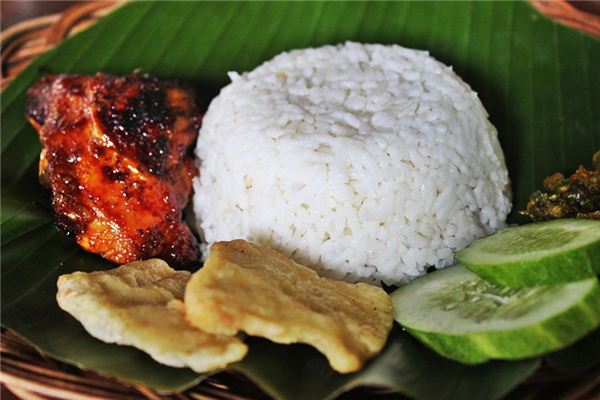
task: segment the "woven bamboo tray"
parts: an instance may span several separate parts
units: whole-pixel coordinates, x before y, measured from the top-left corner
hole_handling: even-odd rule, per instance
[[[131,385],[52,360],[39,352],[8,330],[2,330],[0,346],[1,360],[0,383],[18,398],[35,400],[50,399],[94,400],[101,399],[166,399],[195,400],[220,399],[224,400],[265,399],[270,398],[250,381],[240,374],[232,372],[221,372],[208,378],[195,387],[183,393],[171,394],[160,393],[145,387]],[[96,1],[73,6],[63,13],[51,15],[22,22],[3,31],[1,37],[1,87],[3,88],[36,57],[69,36],[86,28],[119,5],[122,1]],[[507,397],[536,400],[556,399],[575,400],[600,399],[600,367],[583,375],[560,374],[544,366]],[[580,10],[566,1],[531,1],[532,5],[541,12],[561,22],[600,37],[600,16]],[[406,399],[402,396],[386,388],[357,388],[343,395],[339,399]]]

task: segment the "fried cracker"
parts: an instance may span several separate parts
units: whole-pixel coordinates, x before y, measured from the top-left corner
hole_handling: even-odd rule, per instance
[[[204,267],[193,275],[185,291],[185,304],[188,320],[194,325],[209,332],[232,335],[242,330],[251,335],[261,336],[279,343],[301,342],[314,346],[325,355],[335,370],[345,373],[359,370],[366,360],[379,352],[384,345],[392,325],[392,307],[390,297],[380,288],[362,283],[352,284],[321,278],[312,270],[296,263],[277,251],[241,240],[214,243]]]
[[[128,263],[112,270],[87,273],[77,272],[59,277],[57,299],[59,306],[80,321],[86,330],[93,336],[106,342],[133,346],[147,353],[160,363],[176,367],[189,367],[198,373],[219,368],[244,357],[247,351],[247,346],[235,337],[207,333],[194,327],[185,320],[182,300],[185,286],[190,278],[190,272],[173,270],[162,260],[152,259],[145,261]]]

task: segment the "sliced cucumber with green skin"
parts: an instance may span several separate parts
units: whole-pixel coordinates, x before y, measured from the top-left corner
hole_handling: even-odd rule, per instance
[[[441,355],[463,363],[476,364],[492,359],[513,360],[528,358],[563,348],[573,343],[600,325],[600,286],[596,278],[566,284],[525,288],[508,288],[488,283],[459,264],[429,274],[395,291],[392,295],[394,317],[407,331]]]
[[[491,236],[476,241],[466,248],[457,253],[457,260],[473,272],[487,280],[503,286],[514,287],[523,287],[576,281],[593,277],[600,273],[600,220],[561,219],[545,222],[533,223],[517,227],[504,229]]]

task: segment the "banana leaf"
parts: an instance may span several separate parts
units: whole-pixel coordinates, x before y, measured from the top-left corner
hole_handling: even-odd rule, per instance
[[[194,84],[205,106],[227,82],[227,70],[247,71],[282,51],[349,40],[382,43],[429,50],[433,56],[451,66],[477,91],[499,132],[514,190],[514,209],[509,222],[522,222],[516,211],[524,208],[529,194],[540,185],[543,177],[555,171],[568,172],[589,160],[595,149],[600,148],[600,43],[593,38],[545,19],[524,2],[133,2],[123,5],[94,25],[39,57],[1,94],[1,165],[2,201],[0,210],[2,302],[2,325],[18,333],[38,349],[59,360],[134,383],[168,391],[184,390],[205,378],[190,371],[162,366],[135,349],[102,343],[86,334],[77,322],[58,309],[54,298],[57,275],[78,270],[88,271],[111,267],[105,260],[80,250],[71,238],[62,236],[53,226],[49,195],[37,182],[37,165],[40,147],[37,135],[25,119],[26,89],[46,73],[93,73],[101,71],[122,75],[137,70]],[[537,369],[540,360],[488,363],[481,366],[464,366],[438,356],[395,327],[384,351],[361,371],[350,375],[335,374],[320,354],[303,345],[283,346],[259,339],[249,339],[250,352],[246,359],[232,367],[250,377],[275,398],[305,399],[328,398],[359,384],[387,385],[413,397],[427,399],[485,399],[502,397]]]
[[[600,329],[597,329],[580,340],[568,348],[558,351],[546,357],[548,364],[558,371],[574,374],[579,374],[591,369],[600,363]]]

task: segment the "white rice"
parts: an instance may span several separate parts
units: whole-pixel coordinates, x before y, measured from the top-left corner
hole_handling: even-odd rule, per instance
[[[491,233],[503,225],[511,206],[508,175],[496,132],[476,94],[451,69],[429,56],[427,52],[392,46],[348,44],[285,52],[247,74],[230,73],[231,81],[212,102],[204,118],[196,149],[201,165],[200,179],[195,181],[194,206],[202,239],[209,244],[222,240],[241,238],[273,246],[325,275],[344,279],[400,284],[424,273],[429,266],[443,267],[453,263],[454,253],[477,238]]]

